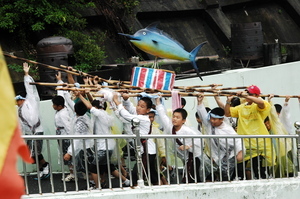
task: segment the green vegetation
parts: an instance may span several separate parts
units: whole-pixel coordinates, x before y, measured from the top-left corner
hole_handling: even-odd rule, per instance
[[[74,37],[75,39],[73,42],[75,46],[83,47],[84,49],[77,50],[74,56],[79,59],[77,63],[79,65],[85,65],[86,70],[92,68],[91,64],[95,64],[91,60],[99,57],[103,58],[104,51],[100,48],[96,48],[96,40],[91,36],[81,33],[84,29],[86,25],[86,19],[83,18],[79,12],[79,10],[90,7],[95,7],[92,2],[85,0],[53,0],[49,1],[45,0],[0,0],[0,29],[7,31],[24,52],[27,58],[32,57],[35,52],[33,45],[39,42],[35,39],[43,39],[40,37],[54,36],[52,35],[70,36],[71,41]],[[81,51],[87,49],[86,44],[91,46],[89,53],[89,56],[83,55]],[[80,40],[75,37],[80,35],[83,36],[84,42],[79,43]]]
[[[115,63],[122,64],[126,62],[124,59],[125,58],[117,58],[115,61]]]
[[[281,45],[281,53],[282,55],[287,54],[287,50],[286,46]]]
[[[227,58],[230,54],[231,52],[231,50],[229,46],[224,47],[226,46],[223,46],[223,49],[225,52]]]
[[[91,32],[90,35],[83,33],[85,32],[75,31],[66,31],[65,35],[62,33],[60,34],[72,40],[74,49],[74,56],[77,62],[76,69],[87,72],[99,69],[100,65],[107,56],[105,54],[105,50],[103,46],[103,42],[105,38],[105,34],[101,33]]]
[[[23,67],[18,64],[8,64],[8,67],[16,72],[23,73]],[[38,68],[37,66],[31,66],[30,71],[30,73],[34,79],[39,79]]]
[[[25,53],[25,58],[34,60],[36,56],[35,46],[38,41],[46,37],[55,36],[63,36],[72,40],[74,48],[74,56],[76,60],[76,64],[75,68],[88,72],[97,69],[106,57],[104,47],[102,47],[105,39],[105,33],[88,33],[86,30],[87,20],[82,16],[81,11],[87,8],[93,8],[100,4],[104,6],[97,9],[106,8],[105,6],[112,6],[116,10],[122,10],[126,13],[132,13],[134,7],[138,5],[140,1],[134,0],[51,0],[0,0],[0,31],[9,36],[14,43],[13,45],[16,46]],[[11,66],[14,70],[16,67]]]
[[[133,13],[133,9],[137,6],[139,5],[139,1],[137,0],[110,0],[110,2],[112,5],[112,6],[120,9],[124,9],[127,13],[127,14],[131,14]]]

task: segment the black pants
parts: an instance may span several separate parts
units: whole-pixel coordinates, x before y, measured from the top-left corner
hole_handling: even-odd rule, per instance
[[[150,154],[148,155],[149,161],[150,174],[148,175],[147,161],[147,157],[145,153],[144,152],[142,159],[143,165],[146,172],[146,174],[142,168],[142,171],[144,180],[146,175],[151,177],[151,184],[158,184],[158,174],[156,166],[156,154]],[[137,174],[138,169],[137,168],[137,164],[135,164],[133,168],[132,175],[132,181],[134,185],[137,184],[138,176],[138,172]]]
[[[266,167],[263,167],[262,164],[265,159],[263,156],[259,156],[252,158],[252,166],[251,173],[253,170],[253,177],[257,179],[259,179],[259,175],[260,173],[260,178],[265,179],[266,179]],[[244,173],[243,162],[238,164],[237,163],[238,176],[240,179],[244,179]],[[251,159],[248,160],[244,162],[246,168],[246,165],[251,163]]]
[[[186,171],[187,169],[185,176],[183,176],[182,181],[184,183],[186,183],[186,178],[188,178],[188,182],[191,183],[195,183],[195,178],[194,168],[194,164],[193,153],[190,153],[189,151],[189,157],[187,162],[186,163]],[[199,174],[200,170],[199,169],[201,165],[200,159],[196,157],[195,158],[195,163],[197,180],[196,182],[201,182],[200,173]]]

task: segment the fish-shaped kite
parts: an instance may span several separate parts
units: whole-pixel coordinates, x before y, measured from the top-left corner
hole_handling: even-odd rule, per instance
[[[187,52],[184,48],[182,44],[172,38],[161,30],[157,29],[158,22],[154,22],[145,28],[139,30],[133,35],[131,35],[120,33],[119,34],[130,38],[130,42],[131,42],[140,49],[145,52],[157,57],[170,59],[181,60],[179,61],[190,60],[193,66],[199,77],[202,81],[202,78],[199,73],[198,67],[197,67],[195,59],[198,52],[206,42],[201,43],[201,44],[194,48],[191,52]]]

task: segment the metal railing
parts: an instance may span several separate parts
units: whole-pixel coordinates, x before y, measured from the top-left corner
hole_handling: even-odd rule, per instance
[[[108,140],[112,139],[116,140],[115,159],[114,164],[121,175],[123,171],[121,167],[126,166],[127,172],[127,176],[130,180],[130,186],[135,186],[144,187],[144,181],[150,186],[154,186],[152,182],[150,168],[152,163],[146,150],[143,150],[146,155],[142,155],[142,146],[140,140],[161,139],[165,145],[166,163],[162,165],[158,156],[154,160],[157,173],[158,185],[163,185],[162,177],[168,185],[176,184],[201,183],[219,181],[223,181],[272,178],[293,178],[299,176],[300,148],[299,134],[295,135],[257,135],[253,136],[239,135],[234,136],[230,135],[225,136],[213,135],[139,135],[138,121],[135,121],[135,135],[91,135],[87,136],[71,135],[66,136],[48,135],[44,135],[22,136],[26,140],[44,140],[44,157],[48,160],[50,168],[50,178],[42,181],[37,173],[29,173],[27,170],[28,165],[23,163],[23,171],[19,173],[24,177],[26,189],[26,195],[35,194],[63,192],[86,190],[90,190],[89,172],[88,169],[89,165],[86,144],[87,140],[92,139],[95,146],[97,145],[97,139],[106,139],[106,151],[108,151]],[[52,150],[57,144],[57,140],[61,143],[63,139],[70,139],[73,152],[75,151],[73,141],[77,139],[82,139],[85,169],[84,174],[76,172],[77,168],[76,158],[72,158],[74,169],[75,181],[70,184],[60,179],[65,179],[66,168],[63,163],[63,158],[62,149],[58,147],[59,153],[57,157]],[[232,175],[228,165],[226,172],[221,166],[230,164],[229,159],[224,162],[214,162],[211,152],[209,149],[213,139],[217,139],[219,143],[221,139],[225,139],[226,147],[228,151],[228,140],[233,138],[235,144],[236,139],[242,139],[243,155],[247,154],[251,157],[248,162],[243,161],[240,164],[235,157],[233,161],[234,166]],[[192,139],[193,145],[200,141],[202,154],[198,157],[189,157],[189,153],[184,153],[180,158],[177,152],[176,138],[182,138],[185,145],[185,139]],[[261,172],[262,167],[255,164],[253,153],[262,154],[258,146],[260,140],[263,140],[263,153],[266,154],[267,141],[271,143],[271,165],[267,163],[267,158],[263,155],[257,155],[257,162],[262,164],[266,171]],[[110,164],[107,164],[107,180],[108,188],[125,188],[121,179],[113,178],[110,168]],[[107,187],[101,187],[101,179],[99,165],[96,164],[98,176],[99,190]],[[136,175],[134,168],[135,163],[137,167],[137,184],[132,181],[134,175]],[[59,159],[61,163],[59,169],[53,167]],[[128,141],[123,149],[120,146],[122,140]],[[247,148],[255,149],[250,151],[244,148],[247,141],[249,144]],[[94,150],[96,162],[98,162],[97,150]],[[256,168],[258,172],[258,176],[253,175]],[[238,178],[239,172],[242,173],[243,178]],[[35,171],[39,171],[39,166],[37,163]],[[107,154],[107,162],[112,161]],[[225,150],[218,147],[218,155],[221,150]],[[125,163],[120,160],[125,157]],[[189,165],[189,160],[193,160],[191,165]],[[86,179],[81,178],[85,173]],[[234,154],[238,154],[234,147]],[[158,154],[158,147],[156,144],[156,150]],[[133,146],[129,140],[133,140]],[[256,146],[250,144],[255,142]],[[148,141],[145,146],[148,148]],[[298,128],[296,133],[300,133]],[[36,159],[39,157],[35,153]],[[194,176],[188,176],[192,173]],[[32,180],[35,176],[36,180]],[[193,180],[188,180],[189,177]],[[47,190],[44,189],[48,186]]]

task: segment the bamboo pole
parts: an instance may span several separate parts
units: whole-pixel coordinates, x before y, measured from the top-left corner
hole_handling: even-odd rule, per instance
[[[122,82],[124,84],[128,84],[132,83],[129,81],[125,81],[111,80],[107,80],[98,76],[96,77],[100,79],[99,80],[107,82],[108,81],[114,82],[115,83]],[[75,72],[83,74],[85,76],[87,76],[95,78],[96,76],[91,75],[87,73],[79,71],[79,70],[72,68],[72,71]],[[67,67],[69,66],[61,65],[59,66],[65,69],[69,68]]]
[[[62,83],[56,83],[40,82],[31,82],[28,84],[33,85],[48,86],[64,86],[75,87],[75,85],[74,84]],[[121,87],[116,86],[112,86],[96,85],[91,85],[81,84],[78,86],[83,87],[95,87],[95,88],[99,86],[102,88],[110,88],[114,89],[114,88],[116,89]]]
[[[275,95],[272,97],[284,98],[288,97],[293,98],[300,98],[300,95]],[[260,95],[260,97],[269,97],[270,95],[271,94],[267,95]]]
[[[74,86],[74,84],[60,83],[55,83],[41,82],[29,82],[30,85],[34,85],[47,86]]]
[[[189,86],[175,86],[172,88],[178,89],[182,89],[187,90],[199,87],[206,87],[219,86],[223,86],[223,84],[215,84],[217,85],[213,84],[209,84],[211,85],[203,85]]]
[[[30,63],[40,65],[46,67],[50,69],[61,71],[72,74],[73,75],[77,75],[77,76],[81,75],[79,73],[75,73],[75,72],[64,69],[57,67],[42,63],[27,59],[23,58],[8,54],[8,53],[3,52],[4,55],[11,58],[16,59],[17,59]]]
[[[64,67],[62,68],[57,67],[42,63],[27,59],[19,57],[12,55],[9,54],[4,52],[3,54],[8,57],[15,59],[21,60],[26,62],[43,66],[50,69],[61,71],[74,75],[79,76],[83,76],[94,77],[94,76],[87,73],[82,72],[75,69],[70,70],[66,69],[67,67],[68,66],[60,65]],[[128,81],[111,80],[107,80],[103,78],[98,77],[100,80],[106,82],[110,84],[128,83]]]
[[[186,96],[198,96],[201,94],[197,93],[182,93],[179,95]],[[137,97],[141,96],[140,94],[136,93],[130,93],[129,95],[128,93],[129,97]],[[104,94],[92,94],[93,97],[104,97]],[[172,97],[172,95],[170,94],[159,94],[162,97]],[[217,96],[217,94],[204,94],[204,96]],[[152,94],[154,93],[150,94],[148,95],[159,95],[157,94]]]
[[[238,87],[231,87],[219,88],[214,89],[216,90],[234,90],[241,89],[245,89],[248,87],[246,86],[242,86]]]
[[[72,88],[68,87],[64,87],[60,88],[56,88],[55,90],[59,90],[72,91],[84,91],[87,89],[83,88],[79,88],[73,87]],[[90,89],[90,91],[98,91],[98,89]]]
[[[124,87],[124,88],[113,86],[100,86],[103,87],[113,88],[117,89],[113,91],[118,92],[123,92],[133,94],[145,92],[149,94],[152,94],[163,93],[159,95],[163,95],[167,97],[171,97],[171,91],[152,89],[143,89],[145,88],[140,89],[136,89],[141,87],[134,87],[136,86],[130,87]],[[204,96],[237,96],[237,92],[222,91],[218,91],[209,89],[194,89],[201,92],[209,92],[213,94],[204,94]],[[182,96],[198,96],[201,94],[198,92],[193,92],[179,91],[178,94]],[[62,88],[56,88],[56,90],[84,91],[87,89],[83,88],[76,88],[64,87]],[[64,86],[69,84],[46,83],[40,83],[36,82],[38,83],[29,83],[31,84],[39,85],[60,86]],[[273,95],[274,97],[283,98],[289,97],[292,98],[300,98],[300,95]],[[97,89],[95,88],[91,88],[90,91],[98,91],[102,88]],[[260,95],[260,97],[268,97],[271,95],[269,94],[267,95]],[[73,85],[71,84],[70,84],[68,85]],[[136,90],[132,90],[132,89],[134,89]],[[242,96],[241,96],[239,97],[244,97]]]
[[[76,69],[72,68],[72,70],[70,71],[78,73],[80,74],[80,73],[84,76],[93,76],[87,73],[83,72],[82,72]],[[63,68],[65,69],[68,69],[68,66],[62,65],[59,66]]]

